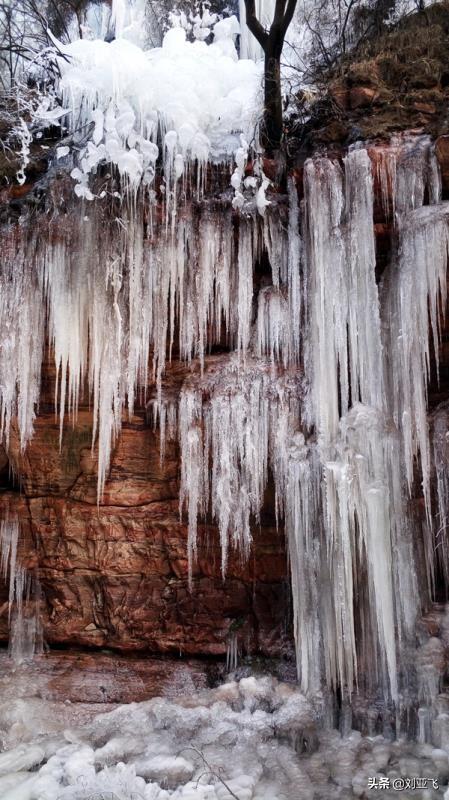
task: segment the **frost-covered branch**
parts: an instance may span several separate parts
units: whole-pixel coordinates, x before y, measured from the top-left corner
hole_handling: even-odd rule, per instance
[[[212,777],[220,782],[229,794],[235,800],[240,800],[240,798],[234,793],[230,787],[225,781],[220,774],[219,769],[215,769],[207,760],[202,751],[197,747],[193,745],[184,749],[179,752],[194,751],[200,758],[206,768],[206,772],[204,773]],[[199,775],[198,781],[201,779],[202,775]]]

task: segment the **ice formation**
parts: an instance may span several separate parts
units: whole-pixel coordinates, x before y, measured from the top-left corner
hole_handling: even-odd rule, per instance
[[[162,162],[167,205],[173,204],[175,194],[185,192],[190,183],[199,191],[202,184],[202,172],[211,161],[231,161],[242,133],[249,142],[254,138],[260,107],[261,68],[251,60],[238,58],[234,42],[240,30],[237,18],[229,17],[215,22],[213,26],[213,43],[209,45],[202,41],[188,42],[183,27],[174,27],[165,34],[162,46],[145,51],[124,36],[126,4],[117,1],[112,9],[117,38],[110,42],[82,39],[66,45],[56,42],[58,64],[61,74],[57,90],[57,101],[66,112],[63,119],[66,130],[80,142],[76,165],[72,172],[77,195],[91,201],[95,197],[88,179],[104,164],[118,172],[125,188],[134,193],[140,185],[150,187],[155,183],[156,161]]]
[[[427,383],[430,373],[432,345],[438,362],[440,335],[440,308],[444,308],[447,291],[446,277],[449,242],[448,220],[449,208],[445,203],[438,206],[417,208],[402,218],[399,234],[400,239],[398,277],[388,291],[387,310],[391,315],[390,341],[394,341],[396,346],[389,350],[392,362],[391,369],[392,383],[391,394],[394,399],[394,418],[402,433],[407,481],[410,490],[413,480],[413,471],[415,460],[419,454],[426,507],[430,516],[430,480],[431,462],[427,418]],[[418,308],[414,317],[410,313],[410,307]]]
[[[20,528],[17,516],[6,513],[0,524],[0,573],[5,583],[9,585],[8,600],[9,646],[9,654],[15,662],[19,664],[23,661],[32,657],[34,653],[42,651],[43,641],[42,629],[39,613],[40,589],[39,581],[21,564],[18,550],[19,546]]]
[[[440,312],[445,310],[447,259],[449,243],[447,221],[448,207],[444,204],[439,205],[441,193],[441,181],[433,149],[424,136],[398,147],[398,154],[393,146],[386,162],[380,164],[380,177],[385,203],[390,198],[398,236],[397,256],[384,280],[384,317],[391,320],[390,329],[385,325],[384,345],[389,362],[386,375],[389,382],[389,393],[395,424],[400,429],[408,489],[412,489],[415,461],[419,457],[426,508],[429,518],[431,509],[430,486],[431,461],[427,418],[427,385],[430,374],[432,349],[437,363],[440,341]],[[409,312],[412,307],[416,309],[414,316]],[[427,193],[429,205],[424,206]]]
[[[317,759],[312,759],[306,767],[299,764],[293,742],[302,742],[313,735],[321,704],[308,702],[296,688],[273,680],[248,677],[199,694],[173,701],[161,698],[118,708],[82,726],[76,725],[76,717],[65,731],[25,739],[0,755],[0,788],[3,800],[82,800],[111,797],[117,800],[227,800],[233,797],[243,800],[288,800],[311,797],[311,778]],[[0,727],[7,720],[14,720],[14,704],[9,700],[0,704]],[[46,715],[45,700],[37,709],[41,721]],[[329,775],[324,772],[321,779],[326,783]],[[28,707],[32,708],[36,705],[32,697]]]
[[[270,468],[275,480],[278,512],[284,517],[291,563],[298,669],[303,690],[317,690],[319,686],[343,687],[350,695],[362,673],[365,686],[373,690],[378,681],[395,700],[399,695],[397,659],[413,637],[418,595],[413,541],[402,474],[411,479],[415,457],[420,453],[424,487],[428,487],[430,464],[426,408],[430,329],[437,347],[439,297],[444,297],[447,256],[447,205],[420,208],[428,185],[430,200],[438,201],[438,185],[428,142],[422,139],[380,168],[383,191],[393,199],[399,234],[399,268],[386,279],[381,303],[375,279],[372,164],[366,150],[355,147],[344,160],[343,168],[328,159],[313,159],[306,164],[304,242],[291,221],[286,244],[283,229],[266,220],[264,240],[272,268],[272,285],[260,288],[253,348],[260,361],[235,357],[226,369],[210,366],[203,377],[187,381],[180,395],[179,419],[182,460],[181,501],[188,501],[189,553],[194,556],[198,517],[206,517],[209,509],[220,530],[224,570],[229,545],[247,550],[251,541],[251,520],[258,520]],[[307,392],[306,404],[297,405],[305,385],[287,372],[298,356],[301,328],[303,334]],[[289,313],[289,292],[303,284],[306,298],[304,326]],[[390,322],[390,340],[383,346],[381,316]],[[299,317],[304,302],[300,287],[294,304]],[[238,307],[246,329],[249,306]],[[418,317],[411,313],[413,299],[419,298]],[[298,212],[291,196],[290,220]],[[244,351],[246,342],[240,337],[237,342]],[[317,585],[329,588],[317,594]],[[412,418],[414,432],[406,425]]]
[[[144,206],[122,208],[121,217],[106,220],[101,205],[93,205],[88,217],[75,213],[68,223],[65,214],[55,213],[45,232],[31,230],[25,253],[25,242],[17,242],[14,230],[6,239],[4,267],[2,275],[5,326],[9,332],[0,347],[1,375],[1,405],[3,432],[7,443],[12,416],[17,416],[22,448],[31,436],[40,387],[40,367],[43,356],[45,307],[48,311],[48,336],[53,346],[57,376],[55,400],[62,430],[66,413],[75,418],[79,401],[86,387],[93,399],[94,437],[99,443],[98,492],[101,497],[113,445],[121,425],[122,413],[126,406],[132,415],[137,389],[148,385],[150,353],[159,386],[168,354],[176,343],[183,359],[199,358],[202,362],[209,345],[220,340],[223,325],[230,342],[245,351],[251,335],[252,269],[261,235],[259,221],[252,227],[249,221],[233,222],[230,210],[221,211],[220,224],[215,224],[214,208],[206,206],[178,224],[173,236],[165,237],[165,224],[154,225],[150,242],[145,240]],[[236,257],[240,266],[237,275],[233,269]],[[239,228],[237,249],[234,224]],[[236,293],[238,300],[235,306],[230,300]]]
[[[240,50],[240,54],[242,58],[250,58],[257,61],[263,58],[263,52],[258,42],[250,32],[246,23],[246,10],[244,0],[239,0],[239,17],[241,29]],[[266,30],[270,28],[274,15],[275,5],[274,0],[255,0],[255,8],[256,16]]]
[[[0,348],[0,434],[8,447],[12,418],[17,417],[22,450],[32,434],[34,417],[39,398],[40,375],[43,345],[45,315],[41,303],[31,302],[38,292],[38,286],[35,274],[31,275],[23,268],[25,259],[24,246],[13,234],[9,249],[5,238],[0,281],[0,312],[4,332]],[[17,259],[22,262],[22,267],[16,272]],[[9,258],[13,251],[15,257]],[[21,308],[25,313],[19,314]]]
[[[371,603],[368,618],[361,624],[371,630],[371,650],[375,653],[377,637],[393,695],[397,695],[395,630],[410,619],[401,620],[401,609],[394,608],[392,580],[396,574],[401,580],[406,611],[413,618],[414,588],[412,578],[404,585],[410,565],[401,562],[404,533],[399,527],[402,513],[402,495],[399,480],[401,465],[396,455],[397,445],[394,431],[389,430],[383,375],[379,301],[375,279],[375,262],[371,163],[366,151],[355,149],[345,158],[344,177],[338,165],[325,159],[306,164],[305,185],[307,204],[309,327],[306,349],[310,387],[307,408],[308,423],[316,426],[318,452],[323,471],[324,536],[323,549],[327,555],[331,593],[329,612],[319,614],[326,626],[327,676],[332,684],[353,686],[357,673],[356,622],[353,612],[356,589],[355,580],[363,570],[356,566],[358,555],[364,551]]]
[[[23,742],[0,756],[0,793],[5,800],[80,800],[112,793],[120,800],[279,800],[363,796],[370,778],[437,775],[445,787],[449,776],[449,715],[441,690],[449,638],[449,610],[438,623],[416,625],[440,571],[448,588],[449,522],[449,409],[442,403],[428,421],[427,386],[433,369],[437,372],[449,248],[449,203],[441,203],[441,183],[433,148],[426,137],[394,138],[387,149],[353,146],[342,160],[315,156],[304,165],[304,199],[299,203],[296,182],[290,177],[287,203],[266,198],[267,181],[260,166],[251,173],[249,152],[260,104],[261,64],[236,57],[235,40],[239,30],[236,19],[212,20],[213,45],[204,44],[205,25],[191,44],[181,26],[168,32],[161,47],[145,53],[136,43],[128,4],[114,0],[112,17],[117,39],[111,43],[84,40],[60,47],[60,109],[41,104],[42,119],[63,117],[64,132],[77,143],[57,147],[58,168],[68,167],[76,185],[55,179],[37,226],[33,214],[5,230],[0,282],[0,436],[7,449],[15,436],[24,452],[38,408],[42,362],[49,344],[56,370],[55,401],[61,429],[76,418],[80,401],[90,401],[93,415],[92,448],[98,451],[97,498],[101,503],[114,447],[125,414],[145,405],[160,432],[162,459],[166,439],[178,439],[181,453],[180,514],[188,521],[188,552],[191,577],[202,522],[214,522],[220,534],[223,578],[232,548],[247,558],[262,514],[267,487],[274,482],[277,525],[285,529],[290,566],[299,689],[252,677],[176,703],[162,699],[120,708],[82,728]],[[20,564],[18,519],[4,517],[0,529],[1,572],[9,587],[10,652],[18,663],[40,648],[39,585]],[[375,181],[394,233],[392,259],[378,286],[373,222]],[[179,390],[164,384],[166,365],[175,356],[192,368]],[[227,644],[227,669],[237,669],[241,654],[239,637],[231,630]],[[420,530],[409,501],[421,481],[426,511]],[[241,51],[257,61],[258,55],[243,25]],[[258,14],[269,24],[272,0],[258,3]],[[337,695],[342,736],[332,729]],[[12,711],[0,705],[0,722],[11,720]],[[400,734],[416,735],[418,744],[400,742]],[[367,732],[367,739],[351,730],[352,720]]]
[[[137,402],[149,403],[164,440],[178,435],[181,453],[180,513],[187,516],[190,571],[195,557],[199,522],[212,519],[220,533],[224,576],[231,546],[247,557],[270,477],[274,482],[278,525],[284,523],[291,566],[298,673],[304,692],[339,688],[346,703],[359,688],[399,703],[408,689],[409,671],[399,668],[413,640],[423,570],[416,557],[408,499],[420,471],[427,511],[424,541],[429,585],[433,571],[430,475],[436,469],[440,519],[446,519],[444,453],[435,438],[432,455],[427,418],[427,386],[433,354],[438,362],[440,307],[446,293],[449,205],[440,202],[441,187],[435,157],[426,137],[399,139],[375,162],[367,149],[355,145],[341,161],[317,156],[304,166],[304,200],[299,207],[296,183],[289,181],[287,214],[281,202],[265,199],[266,180],[260,167],[247,177],[249,144],[256,115],[260,66],[237,57],[233,41],[238,30],[232,18],[214,23],[214,43],[187,42],[182,27],[168,31],[162,47],[146,53],[120,35],[114,42],[78,41],[61,49],[59,90],[68,134],[84,131],[74,169],[75,195],[61,180],[48,201],[48,212],[35,230],[32,217],[7,231],[0,299],[5,334],[0,348],[0,414],[2,435],[8,447],[11,426],[17,424],[22,450],[30,438],[39,397],[40,369],[47,337],[54,353],[61,438],[67,416],[75,420],[80,399],[93,401],[93,446],[98,448],[98,499],[101,503],[112,454],[125,411],[132,415]],[[373,220],[375,179],[379,182],[384,210],[394,223],[395,254],[378,290]],[[174,353],[193,367],[177,398],[164,390],[164,371]],[[117,1],[112,9],[117,32],[124,30],[123,4]],[[215,357],[208,354],[213,344],[233,352]],[[215,188],[210,198],[201,193],[207,178]],[[58,162],[73,157],[59,147]],[[228,187],[233,155],[237,165]]]
[[[444,572],[445,580],[449,578],[447,573],[449,561],[449,440],[449,408],[447,403],[443,403],[432,413],[432,440],[433,458],[436,480],[436,490],[437,500],[434,518],[436,526],[435,537],[435,548],[437,560]]]
[[[195,554],[197,533],[196,524],[198,517],[207,515],[210,503],[211,514],[218,526],[222,548],[222,569],[225,576],[229,544],[248,555],[252,539],[250,525],[251,518],[258,518],[268,477],[269,451],[275,459],[282,456],[277,452],[285,442],[283,438],[290,422],[298,424],[300,386],[296,377],[273,375],[268,362],[247,360],[244,366],[237,355],[224,371],[221,363],[217,369],[209,368],[204,376],[186,382],[181,392],[179,406],[179,424],[182,461],[180,503],[187,503],[189,518],[189,549],[190,561]]]
[[[404,798],[442,799],[449,779],[448,719],[442,695],[426,741],[409,741],[389,736],[388,723],[381,729],[375,708],[364,734],[349,727],[344,733],[322,723],[327,713],[322,697],[307,700],[296,687],[268,678],[248,677],[229,681],[217,688],[174,699],[159,698],[118,707],[107,713],[82,718],[77,708],[31,696],[32,688],[18,700],[8,695],[0,698],[0,735],[8,741],[7,749],[0,755],[0,790],[3,800],[232,800],[345,800],[366,796],[383,787],[382,796],[393,798],[400,791]],[[12,685],[20,679],[16,673],[11,677]]]

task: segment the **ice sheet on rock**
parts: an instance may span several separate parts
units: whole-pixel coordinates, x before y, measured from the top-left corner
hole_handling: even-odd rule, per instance
[[[321,696],[307,700],[295,686],[279,683],[271,678],[248,678],[199,693],[181,697],[175,702],[160,698],[119,707],[84,724],[76,721],[76,704],[72,707],[73,723],[49,748],[46,735],[18,745],[0,756],[0,789],[8,800],[89,800],[112,797],[124,800],[230,800],[232,791],[240,800],[322,800],[361,797],[367,793],[370,778],[427,776],[438,777],[440,788],[434,794],[435,800],[443,797],[449,775],[447,714],[439,713],[428,742],[390,738],[374,730],[367,736],[350,729],[343,735],[325,722],[325,704]],[[374,703],[368,711],[377,718],[379,710]],[[101,764],[106,750],[108,765]]]
[[[394,202],[397,222],[400,228],[402,215],[421,207],[425,204],[427,194],[428,203],[433,206],[441,201],[441,178],[434,150],[434,146],[428,136],[417,137],[413,137],[404,141],[398,140],[398,153],[396,169],[396,180],[394,188],[395,200]]]
[[[393,135],[386,148],[376,148],[375,156],[376,162],[376,176],[380,189],[383,209],[387,218],[391,218],[394,224],[400,227],[402,215],[416,208],[423,206],[427,196],[430,206],[441,202],[441,177],[434,149],[434,145],[429,136],[410,136],[406,134]]]
[[[39,581],[22,566],[18,552],[20,533],[20,527],[17,515],[6,513],[5,517],[0,522],[0,569],[2,578],[9,587],[8,597],[9,655],[18,664],[33,657],[35,653],[42,652],[43,644],[43,635],[40,617],[40,607],[41,593]]]

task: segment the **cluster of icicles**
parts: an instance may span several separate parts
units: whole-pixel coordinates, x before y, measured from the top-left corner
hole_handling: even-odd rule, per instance
[[[8,595],[8,620],[10,629],[9,646],[9,654],[16,663],[20,663],[43,649],[43,634],[39,611],[39,605],[41,593],[40,582],[20,563],[19,546],[20,527],[17,515],[7,513],[0,523],[0,572],[1,576],[9,588]]]
[[[420,138],[391,145],[376,166],[386,213],[394,219],[395,253],[379,287],[376,283],[373,217],[373,167],[367,150],[355,147],[340,164],[324,157],[307,161],[304,172],[304,200],[300,209],[295,184],[290,183],[288,219],[275,203],[264,216],[238,214],[219,200],[204,202],[192,213],[187,205],[169,232],[163,222],[150,224],[144,194],[123,205],[120,219],[110,215],[101,203],[91,203],[87,217],[80,203],[67,214],[57,207],[38,227],[24,224],[9,231],[1,278],[0,410],[2,434],[7,445],[15,417],[23,450],[31,436],[39,395],[41,365],[47,336],[54,351],[61,437],[66,416],[75,419],[80,398],[87,390],[93,402],[93,441],[98,443],[98,497],[100,502],[125,408],[132,415],[137,397],[143,398],[151,379],[157,387],[152,402],[162,437],[179,436],[182,457],[180,506],[188,513],[190,563],[194,560],[199,520],[212,519],[220,530],[225,574],[229,545],[248,553],[270,473],[274,479],[278,520],[284,520],[290,557],[299,680],[304,691],[340,686],[347,695],[363,682],[396,700],[401,691],[397,661],[412,640],[419,599],[432,584],[434,535],[439,537],[438,553],[444,556],[448,521],[447,416],[437,414],[432,447],[428,431],[426,391],[432,346],[438,354],[440,306],[446,295],[449,204],[441,204],[438,171],[429,141]],[[408,500],[417,463],[421,472],[427,515],[424,536],[427,575],[418,569]],[[173,352],[187,362],[197,358],[201,369],[192,371],[178,398],[164,394],[164,369]],[[255,285],[255,265],[266,251],[272,274],[261,287]],[[437,473],[439,531],[432,531],[431,473]],[[228,356],[208,356],[210,345],[225,343],[233,352]]]

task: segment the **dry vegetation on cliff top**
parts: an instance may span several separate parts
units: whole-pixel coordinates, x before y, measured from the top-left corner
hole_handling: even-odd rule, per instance
[[[298,96],[298,116],[295,121],[295,138],[308,148],[318,144],[328,145],[332,143],[347,144],[360,139],[382,138],[396,131],[414,129],[436,136],[449,131],[449,1],[445,1],[402,19],[395,26],[366,41],[330,71],[323,71],[318,80],[321,90],[311,110],[311,118],[302,126],[306,105],[306,97]]]

